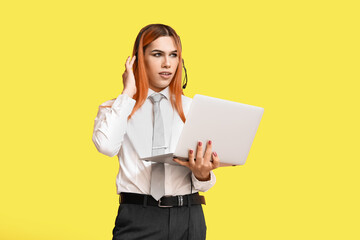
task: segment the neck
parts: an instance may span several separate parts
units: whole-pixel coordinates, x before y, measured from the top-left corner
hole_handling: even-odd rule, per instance
[[[149,86],[149,88],[156,92],[160,92],[166,88],[167,87],[163,88],[158,88],[151,86]]]

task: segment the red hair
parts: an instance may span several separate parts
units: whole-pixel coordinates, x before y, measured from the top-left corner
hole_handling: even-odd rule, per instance
[[[182,97],[183,93],[182,86],[182,57],[181,50],[182,50],[180,38],[177,34],[174,29],[169,26],[161,24],[151,24],[142,28],[137,37],[134,46],[133,50],[133,54],[137,57],[133,65],[133,70],[136,81],[137,92],[132,98],[137,101],[128,119],[143,105],[147,97],[148,92],[149,84],[145,68],[144,57],[144,53],[147,46],[152,42],[158,38],[164,36],[169,36],[173,38],[178,53],[179,63],[174,75],[173,79],[169,85],[170,101],[172,106],[178,113],[184,123],[186,119],[183,111],[182,102]]]

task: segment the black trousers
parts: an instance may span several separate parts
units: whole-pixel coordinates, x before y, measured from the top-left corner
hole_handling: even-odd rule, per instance
[[[201,205],[195,205],[179,207],[163,208],[155,206],[146,206],[135,204],[119,204],[118,213],[115,222],[115,226],[113,229],[113,240],[139,240],[143,239],[150,240],[202,240],[206,239],[206,225],[203,210]]]

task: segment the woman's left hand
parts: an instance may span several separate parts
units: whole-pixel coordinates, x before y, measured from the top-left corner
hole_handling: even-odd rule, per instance
[[[176,158],[172,159],[176,162],[181,165],[189,168],[194,174],[197,179],[201,181],[206,181],[210,180],[210,171],[219,167],[220,166],[220,162],[216,152],[212,152],[211,149],[211,141],[207,142],[205,154],[203,154],[203,148],[202,143],[203,142],[199,141],[197,147],[196,157],[196,161],[194,160],[194,156],[195,156],[194,152],[191,148],[189,151],[189,161],[183,161]],[[211,162],[210,160],[212,155],[213,161]]]

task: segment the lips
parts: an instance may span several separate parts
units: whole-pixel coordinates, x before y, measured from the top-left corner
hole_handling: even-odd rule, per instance
[[[164,72],[160,72],[159,74],[161,77],[162,78],[166,80],[168,80],[172,77],[172,73],[170,72],[162,71]]]
[[[160,75],[164,75],[168,76],[172,74],[173,73],[169,72],[164,71],[159,73]]]

